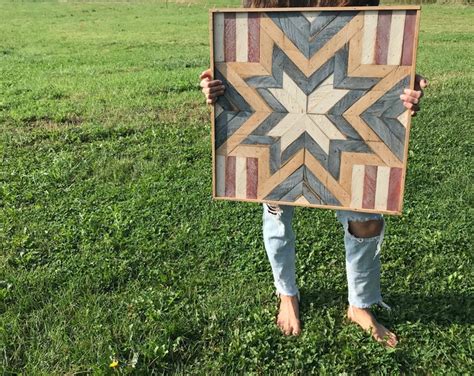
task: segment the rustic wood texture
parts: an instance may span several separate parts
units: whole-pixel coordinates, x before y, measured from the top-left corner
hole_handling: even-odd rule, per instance
[[[213,190],[215,198],[396,214],[400,214],[402,205],[411,114],[403,106],[399,98],[405,88],[414,87],[414,69],[419,19],[419,7],[363,7],[357,8],[314,8],[303,10],[274,9],[256,10],[215,10],[211,12],[211,36],[214,76],[223,81],[226,88],[225,94],[218,99],[213,111]]]

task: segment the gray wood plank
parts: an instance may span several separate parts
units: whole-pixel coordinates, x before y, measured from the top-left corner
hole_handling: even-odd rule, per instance
[[[308,202],[315,205],[323,204],[323,203],[319,197],[305,184],[303,186],[303,195]]]
[[[327,114],[326,116],[335,126],[339,131],[349,139],[358,140],[362,140],[361,136],[359,134],[345,118],[341,115],[337,115]]]
[[[377,83],[380,81],[380,78],[374,77],[351,77],[347,76],[348,62],[348,57],[349,45],[347,42],[335,55],[334,82],[334,88],[339,89],[350,89],[367,90],[372,88]]]
[[[303,182],[298,183],[296,186],[283,196],[280,199],[281,201],[292,202],[296,201],[302,194],[303,196]]]
[[[345,113],[349,108],[363,96],[368,92],[365,90],[351,90],[328,111],[328,114],[341,115]]]
[[[310,94],[326,80],[334,71],[334,57],[332,57],[317,70],[307,79],[307,83],[305,86],[305,94],[308,95]]]
[[[303,181],[303,174],[304,166],[302,166],[296,170],[286,179],[271,191],[264,199],[271,200],[280,200],[283,196],[287,194],[297,185]]]
[[[339,201],[334,197],[320,180],[307,168],[305,170],[305,180],[308,186],[320,199],[322,203],[330,205],[341,205]]]
[[[344,27],[347,23],[351,21],[352,19],[358,12],[352,11],[345,12],[338,12],[337,17],[323,28],[313,39],[310,43],[309,52],[309,57],[313,56],[317,52]]]
[[[288,115],[287,113],[276,112],[272,112],[267,117],[256,129],[252,131],[251,135],[265,135],[269,133],[275,126],[279,124],[280,121]]]
[[[372,151],[365,142],[356,140],[331,140],[330,143],[327,169],[336,180],[339,180],[341,152],[355,152],[372,153]]]
[[[311,24],[310,31],[310,37],[311,37],[310,41],[316,37],[318,33],[322,31],[326,26],[336,18],[337,14],[338,13],[333,11],[330,11],[326,12],[320,12],[315,19]]]
[[[323,167],[327,169],[328,167],[328,156],[325,152],[320,146],[309,134],[305,133],[305,148],[307,152],[311,153],[311,155],[321,163]]]
[[[378,136],[397,157],[401,161],[403,161],[404,147],[404,143],[395,135],[390,127],[380,118],[366,114],[362,114],[361,117],[367,124]]]
[[[274,112],[287,113],[288,113],[287,109],[266,89],[260,88],[256,90],[272,109]]]

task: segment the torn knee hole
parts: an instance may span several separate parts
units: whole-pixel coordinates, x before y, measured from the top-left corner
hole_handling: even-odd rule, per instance
[[[277,205],[271,205],[267,204],[267,209],[268,213],[273,214],[271,215],[276,215],[281,214],[281,208]]]
[[[358,238],[370,238],[375,237],[381,235],[382,230],[384,225],[383,220],[370,220],[368,221],[359,222],[353,221],[349,221],[349,226],[348,231],[349,229],[350,234]]]

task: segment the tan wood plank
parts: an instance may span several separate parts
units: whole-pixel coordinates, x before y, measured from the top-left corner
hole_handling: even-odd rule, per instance
[[[305,56],[301,53],[291,40],[286,37],[281,30],[276,26],[272,20],[267,17],[262,17],[260,22],[261,28],[261,36],[263,34],[267,36],[266,43],[270,43],[268,39],[272,40],[272,44],[275,43],[284,51],[301,71],[307,75],[308,69],[308,61]],[[267,46],[265,53],[269,53],[272,54],[273,50],[272,47],[270,51]],[[267,69],[271,69],[271,66],[266,67]]]
[[[410,74],[410,67],[400,66],[393,70],[373,87],[372,90],[360,99],[348,109],[345,113],[345,115],[358,115],[373,104],[398,82],[405,77]]]
[[[395,69],[398,67],[395,65],[360,65],[351,71],[350,76],[357,77],[385,77]]]
[[[226,65],[231,69],[243,79],[250,77],[268,75],[272,74],[260,63],[250,62],[245,63],[235,62],[230,62]]]
[[[231,65],[227,63],[217,63],[216,67],[226,78],[234,87],[238,88],[239,92],[249,104],[255,111],[264,112],[271,112],[271,110],[264,100],[260,96],[255,89],[247,85],[240,75],[233,70],[232,67],[240,63],[235,63]]]
[[[260,55],[259,62],[267,72],[271,72],[272,70],[273,45],[274,45],[273,39],[266,33],[264,31],[262,27],[260,27],[260,47],[259,45]],[[263,18],[262,16],[260,19],[260,25]]]
[[[365,27],[366,16],[362,19],[364,20],[364,24],[363,28],[358,30],[352,38],[349,43],[348,69],[347,71],[349,75],[352,75],[352,71],[356,68],[362,64],[362,55],[363,51],[362,40]]]

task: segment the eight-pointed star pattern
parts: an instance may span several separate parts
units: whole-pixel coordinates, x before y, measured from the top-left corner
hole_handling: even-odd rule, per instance
[[[412,59],[417,11],[326,11],[322,12],[296,12],[214,13],[214,52],[215,76],[224,82],[226,93],[218,99],[214,112],[215,182],[215,197],[273,202],[289,204],[386,212],[400,212],[409,118],[399,98],[403,88],[409,86],[413,68]]]

